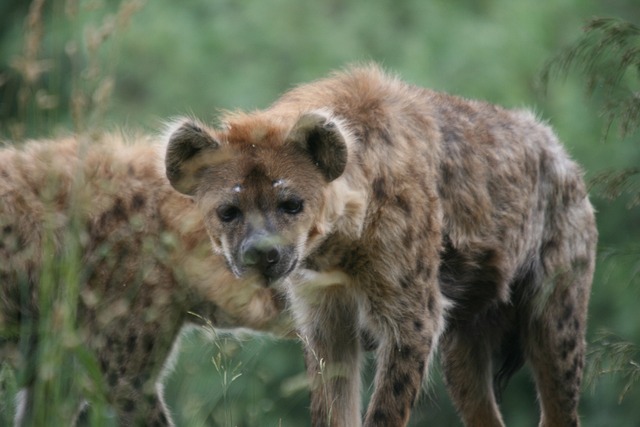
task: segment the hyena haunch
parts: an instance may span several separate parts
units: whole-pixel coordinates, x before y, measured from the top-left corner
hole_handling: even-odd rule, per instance
[[[409,85],[370,66],[352,69],[294,89],[263,112],[227,114],[219,131],[190,120],[178,121],[169,133],[166,162],[168,178],[178,191],[195,197],[213,243],[238,277],[257,270],[270,282],[305,274],[301,268],[335,273],[334,279],[301,286],[299,280],[284,281],[306,349],[309,376],[312,381],[312,417],[314,425],[360,426],[359,365],[363,348],[376,348],[377,363],[374,391],[365,416],[364,426],[405,426],[433,351],[439,346],[448,390],[467,426],[503,426],[495,397],[508,378],[526,361],[531,365],[540,397],[542,426],[578,426],[577,409],[584,357],[587,304],[593,272],[597,232],[579,167],[570,160],[551,130],[526,111],[510,111],[483,102],[471,101]]]
[[[190,311],[222,327],[240,326],[275,332],[286,332],[288,321],[273,290],[260,285],[263,279],[246,276],[240,281],[227,270],[223,257],[212,254],[201,215],[192,200],[174,191],[165,177],[162,165],[162,147],[149,137],[136,138],[113,134],[94,138],[74,137],[50,141],[31,141],[20,146],[0,148],[0,362],[11,362],[19,373],[25,373],[18,425],[33,425],[31,408],[49,404],[34,397],[33,384],[38,376],[46,374],[38,369],[51,356],[43,344],[45,333],[60,335],[60,327],[54,322],[46,324],[41,315],[44,310],[59,310],[65,305],[75,305],[68,311],[77,314],[71,321],[78,327],[77,337],[95,356],[104,377],[104,396],[115,412],[118,425],[124,426],[173,424],[155,388],[159,374],[183,323],[197,320]],[[67,259],[78,264],[76,298],[68,298],[72,276],[62,274],[61,260],[75,247],[80,259]],[[72,397],[64,396],[67,405]]]

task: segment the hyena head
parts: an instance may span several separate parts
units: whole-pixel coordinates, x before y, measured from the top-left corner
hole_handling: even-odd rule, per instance
[[[193,197],[199,205],[214,248],[224,255],[232,271],[238,276],[258,272],[269,283],[287,276],[306,255],[318,231],[318,215],[325,203],[324,191],[328,184],[343,173],[347,160],[346,134],[339,123],[329,115],[322,112],[312,112],[300,116],[293,126],[258,116],[238,116],[221,130],[213,130],[189,119],[179,121],[169,133],[165,162],[167,176],[172,186],[180,192]]]

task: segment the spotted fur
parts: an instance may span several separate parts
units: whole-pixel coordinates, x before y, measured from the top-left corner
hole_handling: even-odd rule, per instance
[[[76,323],[80,340],[96,357],[103,374],[107,400],[116,412],[119,426],[173,424],[157,392],[158,375],[184,322],[201,322],[198,316],[222,327],[243,327],[275,332],[286,332],[288,321],[281,314],[281,302],[275,293],[249,277],[237,279],[228,270],[222,257],[212,254],[201,216],[192,200],[174,191],[169,185],[160,162],[159,146],[150,138],[128,138],[115,134],[101,136],[92,141],[80,138],[33,142],[2,148],[0,154],[0,360],[12,362],[19,372],[26,372],[20,406],[24,425],[29,425],[31,407],[45,403],[34,401],[28,389],[39,373],[35,361],[41,339],[38,331],[50,326],[52,334],[59,333],[55,325],[42,325],[38,319],[43,304],[59,304],[68,280],[56,270],[60,259],[73,260],[67,255],[75,247],[80,255],[79,292]],[[41,283],[42,271],[47,268],[48,284]],[[56,299],[44,301],[42,295],[52,295]]]
[[[509,110],[483,102],[467,100],[403,83],[374,66],[358,67],[291,90],[265,111],[227,114],[219,131],[184,119],[169,135],[166,165],[173,186],[196,199],[215,247],[239,276],[257,271],[273,283],[284,283],[305,349],[312,396],[311,411],[314,426],[361,426],[359,368],[363,350],[375,347],[377,364],[373,394],[363,418],[365,427],[406,425],[434,351],[439,348],[448,390],[466,426],[503,426],[496,400],[507,380],[526,360],[532,367],[541,406],[541,426],[579,426],[577,407],[584,358],[586,318],[597,236],[594,219],[579,167],[570,159],[551,130],[525,110]],[[298,282],[296,275],[312,274],[299,268],[328,273],[322,280]]]

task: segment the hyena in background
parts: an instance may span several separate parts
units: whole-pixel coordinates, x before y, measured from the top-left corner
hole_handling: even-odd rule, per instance
[[[112,406],[120,426],[165,425],[172,423],[156,391],[157,378],[183,323],[198,320],[190,311],[222,327],[241,326],[261,330],[286,332],[288,321],[280,313],[280,302],[274,292],[249,276],[237,279],[228,271],[223,258],[212,253],[201,215],[192,200],[174,191],[166,179],[162,165],[162,146],[147,138],[132,138],[135,142],[127,143],[121,135],[105,135],[97,141],[81,142],[76,138],[28,143],[0,149],[0,360],[12,362],[18,371],[25,373],[19,424],[32,425],[31,408],[44,402],[33,401],[31,386],[39,373],[35,358],[47,356],[39,350],[42,326],[39,316],[46,303],[54,311],[62,301],[43,299],[45,295],[57,295],[59,300],[70,284],[63,275],[53,282],[54,289],[44,289],[40,283],[43,269],[48,265],[50,274],[75,246],[81,257],[76,322],[80,339],[96,356],[105,380],[107,402]],[[50,324],[50,333],[60,333],[54,324]]]
[[[571,161],[552,131],[527,111],[514,111],[405,84],[374,66],[358,67],[294,89],[264,111],[227,114],[219,131],[190,120],[178,121],[169,133],[166,162],[168,178],[176,189],[196,199],[215,248],[223,253],[237,277],[258,271],[270,282],[284,282],[304,345],[311,384],[313,426],[361,426],[359,366],[363,349],[376,348],[377,366],[373,394],[364,418],[364,426],[405,426],[433,352],[438,346],[450,395],[467,426],[503,426],[496,396],[509,377],[527,360],[533,370],[541,407],[540,426],[577,426],[579,392],[584,360],[586,318],[597,236],[594,217],[579,167]],[[331,273],[315,283],[312,274],[300,268]],[[283,278],[310,275],[306,286]]]

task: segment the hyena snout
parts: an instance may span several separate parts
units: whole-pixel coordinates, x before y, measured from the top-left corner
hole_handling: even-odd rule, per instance
[[[278,237],[273,235],[263,233],[259,233],[251,236],[243,242],[240,249],[239,258],[243,270],[247,270],[252,269],[257,271],[266,278],[272,280],[276,280],[283,277],[294,269],[296,262],[293,247],[282,243]]]

